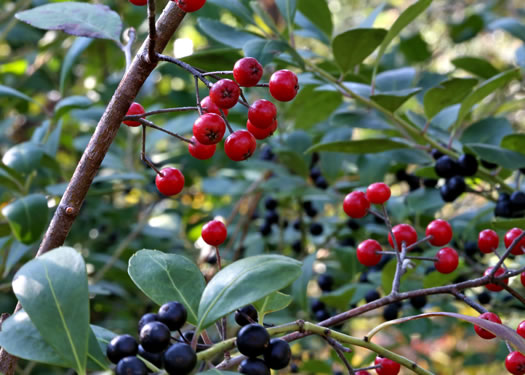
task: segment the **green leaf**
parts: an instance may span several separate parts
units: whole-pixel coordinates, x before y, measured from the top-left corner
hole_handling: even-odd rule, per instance
[[[32,9],[17,13],[16,18],[34,27],[47,30],[61,30],[72,35],[92,38],[107,39],[113,40],[120,45],[120,37],[122,30],[122,22],[119,15],[108,7],[100,4],[91,4],[76,2],[61,2],[57,3],[46,4]]]
[[[30,244],[36,242],[40,237],[45,229],[48,222],[48,211],[47,200],[45,196],[40,194],[32,194],[19,199],[2,208],[2,214],[7,220],[14,236],[17,240],[25,244]]]
[[[406,148],[410,148],[409,144],[400,142],[385,138],[377,138],[373,139],[355,140],[326,143],[321,143],[313,146],[306,151],[307,153],[315,151],[338,152],[357,154],[361,154],[378,153],[390,150]]]
[[[450,36],[454,43],[461,43],[473,38],[480,32],[482,31],[485,25],[484,18],[479,14],[471,14],[460,22],[456,23],[449,24],[449,28]]]
[[[339,106],[342,102],[342,97],[340,93],[327,91],[315,91],[316,87],[317,86],[309,85],[302,88],[293,102],[288,112],[288,113],[293,114],[296,129],[310,129],[315,125],[327,119]]]
[[[243,49],[245,56],[254,57],[264,66],[271,62],[277,56],[286,51],[291,53],[291,49],[288,44],[281,41],[273,40],[264,40],[256,39],[250,41],[243,46]],[[295,53],[296,57],[301,61],[302,61],[301,57]]]
[[[130,258],[129,263],[128,272],[131,278],[138,288],[146,294],[151,300],[160,305],[170,301],[178,301],[184,304],[188,312],[188,322],[192,324],[196,325],[198,321],[197,310],[198,312],[199,303],[205,284],[204,278],[197,266],[191,261],[185,257],[175,254],[167,254],[154,250],[141,250],[136,253]]]
[[[517,219],[501,219],[493,220],[491,223],[492,228],[496,230],[509,230],[515,228],[525,228],[525,219],[521,218]]]
[[[208,49],[201,51],[199,51],[187,57],[182,58],[183,61],[191,65],[193,65],[205,70],[212,71],[223,69],[224,66],[233,66],[237,60],[238,60],[242,57],[238,50],[241,46],[236,46],[236,48],[220,48]]]
[[[36,103],[33,99],[19,91],[10,87],[3,85],[0,84],[0,97],[5,96],[9,96],[14,97],[31,102]]]
[[[378,74],[375,82],[377,90],[382,93],[389,91],[399,91],[412,88],[412,85],[416,76],[416,69],[409,67],[402,68],[384,71]]]
[[[375,112],[367,111],[349,111],[347,112],[338,112],[333,115],[330,120],[330,124],[335,127],[344,126],[344,127],[357,128],[369,129],[382,130],[388,130],[392,128],[385,120],[378,116]]]
[[[320,300],[330,306],[340,309],[344,310],[348,308],[350,300],[358,288],[356,284],[347,284],[333,291],[327,293],[323,293],[320,298]]]
[[[424,277],[423,282],[423,288],[430,288],[449,284],[459,276],[460,272],[459,266],[456,270],[451,273],[447,274],[443,274],[437,271],[433,271]]]
[[[70,96],[72,97],[67,97],[59,101],[56,105],[54,110],[54,114],[55,118],[59,118],[68,112],[73,109],[84,108],[89,108],[93,104],[91,100],[84,96]]]
[[[500,146],[503,148],[520,153],[525,154],[525,134],[509,134],[502,139]]]
[[[292,293],[295,302],[299,304],[303,310],[307,310],[308,308],[307,287],[308,283],[312,277],[313,273],[313,265],[316,259],[316,254],[315,252],[304,258],[300,276],[296,279],[292,285]]]
[[[513,80],[520,78],[520,69],[517,68],[503,72],[484,82],[469,94],[463,101],[456,121],[452,128],[455,129],[461,125],[463,121],[474,105],[478,103],[495,91],[503,87]]]
[[[501,29],[509,33],[515,37],[520,39],[525,43],[525,25],[521,23],[517,20],[513,18],[499,18],[489,24],[488,27],[490,30],[494,30]]]
[[[421,88],[413,88],[404,90],[385,92],[381,92],[371,96],[370,98],[377,103],[391,112],[394,112],[400,107],[409,99],[421,91]]]
[[[2,158],[2,162],[7,166],[15,170],[19,173],[28,174],[39,167],[40,162],[44,153],[42,146],[38,146],[31,142],[25,142],[14,146],[7,151]]]
[[[297,5],[298,10],[326,35],[330,37],[332,35],[333,27],[332,16],[330,11],[326,0],[298,0]]]
[[[360,29],[361,28],[372,28],[376,20],[379,15],[384,9],[386,5],[387,4],[383,2],[374,9],[367,17],[363,22],[359,24]]]
[[[482,159],[499,165],[507,169],[513,170],[525,167],[525,155],[517,152],[508,150],[497,146],[492,145],[480,144],[473,144],[472,143],[464,145],[469,149],[473,151],[476,155]]]
[[[274,150],[278,157],[280,162],[289,169],[297,174],[306,178],[309,173],[309,167],[303,157],[298,153],[292,150],[288,149],[278,149]]]
[[[287,25],[289,25],[293,26],[295,15],[297,8],[297,3],[296,5],[297,0],[276,0],[275,2],[277,5],[281,14],[286,21]]]
[[[32,321],[44,339],[80,374],[85,373],[90,331],[89,320],[89,299],[86,266],[82,257],[74,248],[62,247],[51,251],[27,263],[15,274],[12,285],[15,294]]]
[[[491,63],[484,59],[476,57],[468,56],[463,56],[452,60],[451,63],[457,68],[462,69],[478,76],[485,79],[488,79],[500,73],[500,71],[494,67]]]
[[[505,118],[501,117],[487,117],[469,126],[463,133],[460,138],[461,144],[474,143],[500,145],[500,143],[505,136],[513,132],[512,124]]]
[[[335,36],[332,42],[332,46],[334,57],[342,72],[345,73],[364,61],[383,41],[388,32],[384,29],[374,28],[357,28],[355,29],[351,29]]]
[[[205,18],[198,18],[197,24],[204,33],[211,38],[225,45],[235,48],[239,48],[249,42],[260,38],[254,34],[253,34],[239,30],[213,19]]]
[[[64,59],[61,67],[60,76],[60,93],[64,94],[65,83],[68,75],[72,69],[73,65],[77,59],[88,46],[92,43],[93,39],[89,38],[78,37],[71,46],[68,51]]]
[[[443,82],[427,91],[424,97],[424,106],[425,114],[429,120],[432,118],[442,110],[454,104],[461,102],[471,91],[478,81],[475,79],[470,79],[454,78]]]
[[[235,15],[249,23],[254,23],[253,18],[249,10],[245,7],[241,1],[235,0],[208,0],[208,2],[217,6],[223,9],[227,9]]]
[[[199,321],[197,327],[198,332],[209,326],[222,317],[241,307],[256,301],[291,284],[301,274],[301,263],[293,259],[279,255],[261,255],[242,259],[231,264],[217,273],[208,284],[203,292],[199,307]]]
[[[277,291],[257,301],[253,305],[257,310],[260,316],[264,317],[264,315],[282,310],[289,306],[293,300],[293,298],[286,294]]]

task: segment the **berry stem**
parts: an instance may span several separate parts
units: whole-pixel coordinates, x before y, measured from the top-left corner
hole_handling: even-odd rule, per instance
[[[334,350],[348,371],[349,375],[355,375],[355,371],[354,370],[346,358],[343,352],[348,352],[348,350],[352,351],[351,350],[345,347],[337,341],[332,338],[327,336],[328,335],[320,335]],[[328,329],[328,333],[330,332]]]
[[[189,64],[186,63],[176,58],[161,54],[157,54],[157,56],[158,60],[168,62],[176,65],[187,71],[197,78],[206,85],[206,87],[210,88],[213,84],[208,80],[205,77],[201,72]]]
[[[131,66],[132,58],[132,47],[136,37],[136,33],[135,28],[131,27],[129,28],[128,28],[126,33],[127,35],[128,40],[126,44],[122,46],[122,49],[125,55],[126,66],[126,70],[127,72],[130,66]]]
[[[234,132],[227,118],[227,117],[224,112],[223,109],[219,108],[222,117],[225,122],[228,129],[231,135]]]
[[[269,83],[259,83],[254,86],[256,87],[269,87]]]
[[[386,222],[386,220],[385,216],[380,213],[373,210],[369,210],[368,213]]]
[[[398,256],[398,260],[396,266],[396,270],[393,281],[391,295],[397,295],[399,292],[401,278],[404,272],[403,264],[407,253],[407,247],[404,241],[401,243],[402,250],[400,254],[396,251],[396,255]],[[394,238],[394,244],[396,243]]]
[[[190,144],[193,144],[193,141],[180,135],[167,130],[160,127],[154,124],[153,122],[143,119],[140,118],[139,121],[140,122],[146,127],[150,127],[157,130],[161,131],[173,137]]]
[[[380,365],[373,365],[375,366],[370,366],[362,368],[359,368],[354,371],[358,371],[356,372],[362,371],[372,370],[383,367]]]
[[[409,251],[414,248],[420,245],[421,244],[426,242],[432,239],[434,237],[431,235],[429,235],[417,241],[411,245],[407,247],[407,251]]]
[[[462,301],[468,305],[481,314],[488,312],[488,310],[468,297],[464,294],[456,290],[452,290],[451,293],[452,294],[458,299]]]
[[[124,116],[123,121],[128,120],[139,120],[146,117],[159,114],[178,112],[199,110],[197,106],[194,107],[190,106],[188,107],[183,107],[169,108],[161,109],[153,111],[146,112],[142,114]]]
[[[195,85],[196,99],[196,103],[199,115],[202,116],[203,112],[202,106],[200,105],[201,101],[199,89],[199,81],[197,77],[195,75],[194,79]]]
[[[145,146],[146,144],[146,125],[142,124],[142,143],[141,156],[141,160],[143,161],[151,168],[157,173],[157,175],[163,176],[162,172],[160,172],[159,168],[158,170],[151,160],[147,157],[146,152]],[[147,120],[142,120],[145,121]]]
[[[157,55],[155,49],[157,37],[156,24],[156,7],[155,0],[148,0],[148,15],[149,31],[149,35],[147,47],[148,57],[150,63],[156,63],[158,60]]]
[[[241,88],[240,91],[240,98],[241,96],[242,100],[239,100],[239,103],[248,108],[250,108],[249,102],[248,101],[244,95],[244,92]]]
[[[205,76],[213,76],[228,75],[232,75],[233,73],[233,71],[214,71],[212,72],[203,72],[202,75]]]
[[[510,294],[517,299],[524,305],[525,305],[525,297],[524,295],[519,293],[514,289],[503,282],[499,281],[496,281],[496,285],[497,284],[501,286]]]
[[[492,279],[493,279],[496,272],[504,262],[505,260],[525,236],[525,231],[523,231],[520,235],[515,238],[511,244],[506,250],[504,254],[501,256],[499,260],[493,268],[488,276]]]
[[[435,262],[439,260],[435,257],[414,256],[413,256],[405,256],[404,259],[421,260],[430,261]],[[376,254],[385,255],[394,255],[397,253],[393,251],[376,251]]]

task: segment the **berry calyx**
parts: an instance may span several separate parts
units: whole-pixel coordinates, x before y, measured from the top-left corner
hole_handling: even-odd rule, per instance
[[[391,195],[391,191],[388,185],[384,183],[374,183],[369,185],[366,192],[366,196],[370,203],[377,204],[383,204],[388,201]]]
[[[364,265],[369,267],[377,265],[381,261],[382,255],[377,253],[382,250],[381,245],[376,240],[368,239],[359,244],[356,251],[357,257],[359,262]]]
[[[207,113],[202,115],[194,122],[193,127],[193,134],[198,141],[202,144],[206,145],[210,145],[215,144],[221,141],[223,137],[226,130],[226,125],[222,117],[214,113]]]
[[[414,228],[410,225],[406,224],[398,224],[392,228],[392,231],[396,240],[398,252],[402,250],[402,244],[404,243],[407,247],[417,242],[418,237],[416,232]],[[391,246],[394,248],[394,243],[391,236],[391,232],[388,235],[388,240]]]
[[[506,368],[511,374],[516,375],[524,375],[525,373],[525,356],[519,352],[518,351],[514,351],[509,354],[506,358],[505,363]]]
[[[226,240],[227,236],[227,229],[224,223],[218,220],[212,220],[203,226],[202,230],[201,235],[204,241],[209,245],[214,246],[218,246],[222,244]]]
[[[224,145],[224,149],[226,154],[231,160],[236,161],[242,161],[247,159],[252,156],[256,148],[256,139],[249,131],[245,130],[238,130],[228,136],[226,140]]]
[[[118,362],[117,366],[115,371],[116,375],[127,375],[131,374],[136,375],[145,375],[148,373],[146,365],[138,358],[134,356],[130,356],[122,359]]]
[[[298,79],[295,73],[289,70],[280,70],[272,74],[269,84],[269,90],[271,95],[277,100],[285,102],[293,100],[297,94],[299,87]]]
[[[270,341],[270,336],[267,331],[264,327],[258,324],[250,324],[241,328],[237,334],[237,339],[236,341],[237,347],[240,353],[252,358],[262,355],[268,346]]]
[[[516,330],[517,333],[524,338],[525,338],[525,320],[524,319],[518,326]]]
[[[127,334],[114,337],[107,346],[106,351],[107,356],[110,361],[116,364],[122,359],[126,357],[135,356],[138,351],[138,344],[136,340],[130,335]]]
[[[206,145],[201,143],[197,140],[195,136],[192,136],[191,141],[194,143],[189,143],[188,146],[189,153],[195,158],[201,160],[206,160],[211,158],[214,154],[216,150],[216,144],[210,145]]]
[[[259,128],[264,129],[272,125],[276,118],[277,114],[277,110],[274,104],[267,100],[263,99],[259,99],[254,102],[250,107],[248,113],[248,119],[255,127]]]
[[[187,317],[187,313],[186,309],[182,303],[174,301],[163,304],[159,309],[158,314],[158,320],[163,323],[172,331],[178,330],[183,327],[186,322]]]
[[[194,12],[200,9],[205,5],[206,1],[207,0],[171,0],[174,1],[180,9],[187,13]]]
[[[210,89],[210,98],[219,108],[224,109],[228,109],[233,107],[238,102],[240,94],[240,89],[237,83],[232,80],[228,79],[221,79],[214,84]]]
[[[427,226],[426,231],[426,236],[433,236],[429,241],[430,244],[434,246],[443,246],[447,244],[451,241],[453,233],[452,228],[448,222],[444,220],[439,219],[433,221]]]
[[[197,362],[197,357],[191,346],[183,343],[177,343],[170,346],[166,351],[163,356],[165,368],[169,375],[185,375],[191,373]]]
[[[498,284],[489,283],[484,286],[488,289],[488,290],[497,292],[502,290],[505,288],[504,287]],[[506,271],[502,268],[498,268],[494,275],[496,277],[503,275]],[[484,272],[484,276],[486,276],[490,274],[493,268],[494,267],[490,267]],[[506,285],[508,285],[508,278],[507,278],[500,280]]]
[[[143,348],[148,352],[154,353],[158,353],[164,351],[168,346],[170,342],[171,336],[169,328],[163,323],[159,322],[150,322],[143,327],[140,332],[140,343]]]
[[[172,196],[177,194],[181,192],[184,186],[185,179],[183,174],[176,168],[167,167],[162,169],[160,174],[157,174],[155,182],[159,192],[166,196]]]
[[[128,1],[134,5],[138,6],[142,6],[147,5],[147,0],[130,0]]]
[[[276,337],[275,339],[271,339],[269,345],[266,349],[264,353],[264,360],[267,365],[272,369],[278,370],[287,367],[290,361],[291,357],[291,352],[290,345],[285,341]]]
[[[248,358],[243,360],[239,366],[238,370],[241,374],[250,375],[270,375],[271,373],[268,367],[264,361],[260,359],[256,358]]]
[[[234,315],[235,321],[241,327],[257,321],[257,317],[258,317],[257,311],[253,305],[247,305],[237,310]]]
[[[272,135],[275,131],[277,129],[278,125],[277,121],[275,119],[272,125],[268,127],[263,129],[256,127],[248,120],[247,123],[247,131],[248,131],[258,140],[262,140],[267,138]]]
[[[400,364],[387,358],[381,357],[377,357],[375,360],[374,364],[382,366],[375,369],[377,374],[380,375],[396,375],[399,373],[400,369]]]
[[[490,229],[487,229],[480,232],[478,238],[478,247],[482,253],[486,253],[485,254],[494,252],[497,248],[499,244],[499,238],[496,232]]]
[[[222,115],[221,113],[221,109],[213,102],[209,96],[207,96],[201,100],[200,104],[202,109],[204,113],[214,113],[220,116]],[[227,116],[229,111],[227,110],[229,109],[223,109],[224,115]]]
[[[508,249],[516,238],[521,235],[523,231],[518,228],[514,228],[510,230],[505,234],[504,241],[505,247]],[[524,236],[513,249],[511,253],[515,255],[520,255],[525,253],[525,238]]]
[[[495,338],[496,336],[490,332],[476,325],[475,324],[474,328],[477,335],[482,338],[485,339],[489,340]],[[502,324],[502,322],[498,315],[495,314],[491,312],[486,312],[482,314],[478,317],[481,319],[487,320],[495,323]]]
[[[126,114],[126,116],[137,115],[144,114],[145,110],[143,106],[137,102],[133,102],[130,106]],[[132,120],[123,121],[124,124],[131,127],[137,127],[141,125],[142,124],[138,121]],[[147,2],[147,0],[142,4],[134,4],[137,5],[145,5]]]
[[[446,274],[453,272],[457,268],[458,264],[458,260],[459,260],[457,252],[453,249],[449,247],[442,248],[444,249],[439,250],[436,256],[438,260],[435,263],[435,267],[437,271],[441,273]]]
[[[345,198],[343,202],[343,209],[346,214],[350,217],[355,218],[361,218],[367,215],[368,211],[370,207],[370,203],[366,197],[365,193],[359,191],[355,191],[348,194]]]
[[[258,61],[258,60],[252,57],[244,57],[237,61],[234,66],[233,71],[233,75],[235,80],[240,86],[247,87],[252,87],[256,85],[260,80],[263,74],[263,69],[262,65]]]

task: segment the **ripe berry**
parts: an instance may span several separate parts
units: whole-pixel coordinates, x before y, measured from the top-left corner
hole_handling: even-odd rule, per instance
[[[518,325],[517,330],[516,330],[518,334],[524,338],[525,338],[525,320]]]
[[[464,154],[458,159],[459,169],[459,174],[466,177],[473,176],[475,175],[478,169],[478,162],[475,156],[474,156],[470,154]]]
[[[376,290],[370,290],[365,296],[365,302],[368,303],[372,302],[380,298],[380,295],[378,291]]]
[[[244,326],[257,321],[257,317],[258,315],[257,311],[253,305],[247,305],[236,311],[234,316],[235,318],[235,322],[240,326]],[[250,317],[251,321],[248,319]]]
[[[249,375],[270,375],[271,373],[268,367],[264,361],[260,359],[256,358],[247,358],[241,362],[238,368],[239,373]]]
[[[141,6],[147,5],[147,0],[130,0],[128,1],[134,5]]]
[[[190,12],[194,12],[200,9],[205,5],[206,1],[207,0],[173,0],[171,1],[175,1],[178,7],[185,12],[189,13]]]
[[[440,151],[437,149],[432,149],[431,152],[431,156],[432,156],[434,160],[438,160],[441,157],[445,155]]]
[[[288,70],[280,70],[272,74],[269,84],[269,90],[271,95],[277,100],[286,102],[294,99],[299,89],[298,79],[295,73]]]
[[[177,343],[170,346],[163,356],[165,369],[171,375],[185,375],[191,373],[197,362],[197,357],[191,346],[183,343]]]
[[[496,232],[490,229],[487,229],[480,232],[478,238],[478,247],[482,253],[486,253],[485,254],[494,252],[497,248],[499,244],[499,238]]]
[[[479,303],[481,304],[489,304],[492,298],[489,292],[485,291],[481,293],[477,296]]]
[[[222,117],[214,113],[208,113],[202,115],[194,122],[193,127],[193,134],[198,141],[202,144],[206,145],[210,145],[215,144],[221,141],[223,137],[226,130],[226,125]]]
[[[359,371],[354,374],[358,375],[369,375],[371,374],[367,371]]]
[[[368,239],[359,244],[356,251],[356,254],[359,262],[364,265],[369,267],[377,265],[381,261],[382,255],[377,253],[382,250],[381,245],[377,241],[372,239]]]
[[[474,328],[477,335],[484,339],[490,340],[491,339],[495,338],[496,336],[490,332],[476,325],[475,324]],[[501,320],[500,320],[499,316],[491,312],[486,312],[482,314],[478,317],[481,319],[487,320],[495,323],[502,324]]]
[[[140,319],[138,323],[138,331],[140,334],[140,330],[144,327],[143,326],[150,322],[156,321],[160,320],[158,318],[158,314],[152,313],[146,313],[148,314],[144,314]]]
[[[392,231],[396,240],[398,252],[402,250],[402,242],[408,247],[416,242],[418,238],[417,233],[413,227],[407,224],[399,224],[393,227]],[[391,235],[389,232],[388,239],[390,244],[394,249],[394,243],[391,237]]]
[[[426,236],[433,236],[429,241],[430,244],[434,246],[443,246],[447,244],[451,241],[453,233],[452,234],[452,229],[449,223],[444,220],[438,219],[433,221],[427,226],[426,231]]]
[[[431,188],[435,188],[437,186],[438,182],[438,180],[437,179],[427,178],[423,178],[423,185],[426,187]]]
[[[502,290],[505,288],[504,287],[498,284],[497,284],[490,283],[485,285],[485,286],[488,290],[497,292]],[[503,275],[506,271],[502,268],[498,268],[494,275],[496,277]],[[493,267],[490,267],[484,272],[484,276],[488,275],[492,271]],[[506,285],[508,285],[508,278],[507,278],[500,280]]]
[[[240,94],[240,89],[237,83],[232,80],[228,79],[221,79],[213,85],[210,89],[210,98],[219,108],[226,109],[232,108],[238,101]]]
[[[326,308],[325,304],[321,301],[317,299],[314,299],[311,304],[311,309],[314,313],[318,311],[324,310]]]
[[[367,215],[368,211],[370,207],[370,203],[366,197],[365,193],[358,191],[354,191],[346,196],[343,203],[343,209],[346,214],[350,217],[355,218],[361,218]]]
[[[520,280],[523,286],[525,287],[525,272],[522,272],[520,278]]]
[[[216,145],[214,144],[210,145],[206,145],[201,143],[197,140],[195,136],[192,136],[191,141],[194,143],[189,143],[188,146],[189,153],[195,158],[201,160],[206,160],[211,158],[214,154],[216,150]]]
[[[221,111],[219,107],[213,102],[209,96],[206,96],[206,97],[202,99],[200,103],[201,107],[202,108],[204,113],[214,113],[220,116],[221,115]],[[224,115],[227,116],[229,111],[227,110],[229,109],[223,109]]]
[[[263,354],[265,350],[268,346],[270,341],[270,337],[267,331],[263,326],[256,324],[250,324],[241,328],[237,334],[237,347],[240,353],[245,355],[249,357],[256,357]]]
[[[273,197],[269,197],[265,200],[264,205],[267,210],[268,210],[272,211],[276,209],[278,205],[278,201],[274,198]]]
[[[245,130],[238,130],[228,136],[226,140],[224,145],[224,149],[227,155],[231,160],[236,161],[242,161],[248,159],[254,152],[256,148],[256,139],[249,131]]]
[[[271,339],[268,347],[264,353],[264,360],[267,365],[272,369],[277,369],[275,370],[283,369],[288,366],[291,358],[291,350],[288,342],[278,338],[274,339]]]
[[[322,234],[323,232],[323,226],[319,223],[312,223],[310,226],[309,230],[311,235],[316,236],[318,236]]]
[[[517,351],[514,351],[509,354],[506,358],[505,363],[506,368],[511,374],[516,375],[524,375],[525,373],[525,355],[524,355]]]
[[[513,228],[506,233],[504,239],[505,247],[508,249],[511,245],[514,240],[523,232],[521,229],[517,228]],[[515,255],[519,255],[524,254],[525,250],[525,237],[518,242],[518,243],[511,252],[511,253]]]
[[[274,121],[272,125],[268,127],[263,129],[255,127],[248,119],[247,124],[247,131],[248,131],[258,140],[262,140],[267,138],[272,135],[276,130],[278,126],[278,124],[276,120]]]
[[[157,174],[155,182],[159,192],[166,196],[170,196],[175,195],[181,192],[184,186],[185,179],[183,174],[176,168],[167,167],[160,170],[161,174]]]
[[[525,209],[525,193],[521,191],[515,191],[510,197],[510,199],[512,206],[513,211],[521,211]]]
[[[261,64],[255,58],[251,57],[244,57],[236,62],[233,69],[233,75],[236,82],[241,86],[248,87],[252,87],[256,85],[260,80],[263,74],[263,68]]]
[[[436,173],[440,177],[447,178],[447,179],[452,177],[457,174],[459,166],[457,162],[447,155],[444,155],[437,160],[434,168]]]
[[[320,321],[318,322],[323,321],[328,319],[331,318],[331,314],[326,310],[320,310],[315,312],[315,320]]]
[[[511,218],[513,217],[513,208],[511,203],[510,200],[498,200],[495,207],[494,214],[496,217]]]
[[[146,113],[144,107],[140,104],[136,102],[133,102],[130,106],[126,114],[126,116],[137,115]],[[142,124],[138,121],[130,120],[125,120],[127,121],[123,121],[124,124],[131,127],[137,127],[141,125]],[[137,5],[145,5],[147,2],[147,0],[142,4],[134,4]]]
[[[140,343],[145,350],[152,353],[156,353],[164,351],[168,346],[170,342],[171,336],[169,328],[163,323],[159,322],[150,322],[143,327],[140,332]]]
[[[259,99],[254,102],[250,107],[248,113],[248,119],[252,124],[254,126],[258,128],[264,129],[272,125],[276,119],[277,115],[277,110],[274,104],[267,100],[263,99]]]
[[[330,274],[324,273],[318,277],[317,282],[321,290],[327,292],[331,291],[333,286],[334,281],[332,276]]]
[[[412,297],[410,300],[410,304],[416,309],[421,309],[426,306],[427,302],[427,297],[424,295],[419,295],[421,296]]]
[[[127,334],[114,337],[107,346],[106,353],[107,356],[110,361],[116,364],[123,358],[126,357],[135,356],[138,351],[138,344],[136,340],[130,335]]]
[[[400,364],[391,360],[387,358],[381,357],[377,357],[374,363],[375,365],[379,365],[382,366],[376,369],[376,373],[379,375],[396,375],[399,373],[400,369]]]
[[[389,321],[397,319],[399,315],[399,307],[396,303],[392,303],[388,305],[387,305],[383,311],[383,317],[385,321]]]
[[[328,184],[326,180],[323,176],[318,176],[314,181],[315,186],[319,188],[324,190],[328,188]]]
[[[186,309],[183,304],[174,301],[163,304],[160,308],[158,312],[158,320],[163,323],[172,331],[178,330],[183,327],[186,321],[187,317],[187,313]]]
[[[153,353],[145,351],[143,347],[139,344],[138,351],[138,355],[139,355],[154,365],[159,368],[163,368],[163,357],[162,353]]]
[[[384,204],[389,199],[391,195],[391,191],[389,187],[384,183],[376,183],[369,185],[366,192],[366,196],[369,202],[375,204]]]
[[[435,263],[435,267],[437,271],[441,273],[446,274],[453,272],[457,268],[458,264],[458,255],[456,251],[450,247],[446,247],[438,251],[436,256],[438,260]]]
[[[120,360],[118,363],[115,371],[116,375],[145,375],[148,373],[146,365],[138,358],[134,356],[129,356]]]
[[[222,244],[226,240],[227,236],[227,229],[224,223],[218,220],[212,220],[203,226],[201,234],[204,241],[209,245],[214,246],[218,246]]]

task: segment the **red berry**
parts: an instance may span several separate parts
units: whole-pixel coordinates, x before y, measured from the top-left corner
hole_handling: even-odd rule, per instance
[[[185,179],[182,173],[176,168],[167,167],[160,170],[161,174],[157,174],[156,179],[156,185],[159,192],[166,196],[170,196],[175,195],[181,192],[184,186]]]
[[[259,129],[261,128],[255,127],[248,119],[247,124],[247,130],[258,140],[262,140],[267,138],[272,135],[275,131],[277,129],[278,125],[277,121],[275,119],[272,125],[264,129]]]
[[[506,368],[511,374],[516,375],[524,375],[525,373],[525,356],[519,352],[518,351],[514,351],[509,354],[506,358],[505,363]]]
[[[249,57],[244,57],[236,62],[233,69],[233,75],[236,82],[241,86],[248,87],[252,87],[256,85],[260,80],[263,74],[263,68],[261,64],[255,58]]]
[[[359,191],[355,191],[348,194],[345,198],[343,204],[343,209],[346,214],[350,217],[355,218],[361,218],[367,215],[368,211],[370,207],[370,203],[366,197],[365,193]]]
[[[359,244],[356,251],[357,257],[359,262],[364,265],[369,267],[377,265],[380,261],[383,255],[376,253],[382,250],[381,245],[377,241],[372,239],[368,239]]]
[[[144,107],[140,104],[136,102],[133,102],[130,106],[126,114],[126,116],[131,115],[136,115],[143,114],[146,112],[145,111]],[[137,127],[141,125],[142,124],[138,121],[128,120],[127,121],[123,121],[124,124],[131,127]],[[135,4],[138,5],[140,4]]]
[[[485,253],[490,253],[494,252],[497,248],[499,244],[499,238],[496,232],[490,229],[486,229],[479,233],[478,242],[478,246],[481,252],[487,254]]]
[[[517,330],[516,330],[518,334],[524,338],[525,338],[525,320],[518,325]]]
[[[216,150],[216,144],[210,145],[205,145],[201,143],[192,135],[191,141],[194,142],[188,144],[189,153],[197,159],[202,160],[206,160],[211,158],[214,154]]]
[[[232,80],[228,79],[221,79],[213,85],[210,89],[210,98],[219,108],[226,109],[232,108],[238,101],[240,94],[240,89],[237,83]]]
[[[359,371],[354,374],[356,375],[369,375],[371,374],[367,371]]]
[[[418,237],[417,233],[413,227],[407,224],[399,224],[393,227],[392,231],[396,240],[397,244],[398,251],[402,251],[402,243],[404,242],[407,247],[417,242]],[[388,235],[388,240],[391,246],[394,248],[394,244],[390,232]]]
[[[489,340],[495,338],[496,336],[490,332],[476,325],[474,327],[475,331],[481,338]],[[495,323],[502,324],[501,320],[500,320],[499,316],[491,312],[486,312],[482,314],[478,317],[481,319],[487,320]]]
[[[520,279],[523,286],[525,287],[525,272],[521,273]]]
[[[226,129],[226,125],[222,117],[214,113],[207,113],[199,117],[195,122],[193,126],[193,134],[198,141],[202,144],[206,145],[210,145],[215,144],[221,141],[224,135]]]
[[[269,84],[269,90],[271,95],[277,100],[286,102],[291,100],[295,98],[299,89],[298,79],[295,73],[291,71],[287,70],[280,70],[272,74]]]
[[[368,186],[366,193],[367,199],[374,204],[384,204],[389,199],[391,195],[391,191],[387,184],[381,183],[375,183]]]
[[[517,228],[513,228],[506,233],[504,239],[505,247],[508,249],[511,245],[514,240],[523,232],[521,229]],[[512,254],[516,255],[520,255],[525,253],[524,248],[525,250],[525,238],[524,236],[518,243],[511,252]]]
[[[248,114],[248,118],[251,123],[256,127],[263,129],[271,126],[276,119],[277,114],[277,110],[274,104],[267,100],[263,99],[259,99],[252,104],[249,109]]]
[[[138,6],[142,6],[147,5],[147,0],[129,0],[129,2],[133,4]]]
[[[490,283],[485,285],[485,286],[488,290],[497,292],[502,290],[505,288],[504,287],[498,284],[494,284]],[[494,275],[496,277],[503,275],[506,271],[502,268],[498,268]],[[493,267],[489,267],[484,273],[484,276],[487,276],[492,271]],[[508,285],[508,278],[501,280],[505,285]]]
[[[200,9],[205,5],[206,1],[207,0],[171,0],[175,2],[179,8],[185,12],[194,12]]]
[[[240,161],[248,159],[252,155],[256,148],[256,142],[255,138],[249,131],[245,130],[238,130],[228,136],[225,142],[224,147],[226,153],[229,158],[234,161]]]
[[[396,375],[399,373],[400,369],[400,364],[387,358],[381,357],[377,357],[375,360],[374,364],[376,365],[380,365],[381,367],[375,369],[377,374],[380,375]]]
[[[206,97],[202,99],[200,103],[201,107],[202,108],[204,113],[214,113],[221,116],[221,112],[219,107],[213,102],[209,96],[206,96]],[[224,115],[228,116],[228,109],[223,109]]]
[[[202,229],[201,235],[204,241],[208,244],[212,246],[218,246],[222,244],[226,240],[227,234],[227,229],[224,223],[217,220],[213,220],[204,225]]]
[[[458,256],[457,252],[453,249],[449,247],[446,247],[440,250],[439,250],[436,256],[438,260],[435,263],[435,267],[437,271],[441,273],[446,274],[453,272],[457,268],[458,264]]]
[[[434,246],[443,246],[447,244],[451,241],[453,233],[452,228],[448,222],[444,220],[439,219],[433,221],[427,226],[426,231],[426,236],[433,236],[429,241],[430,244]]]

